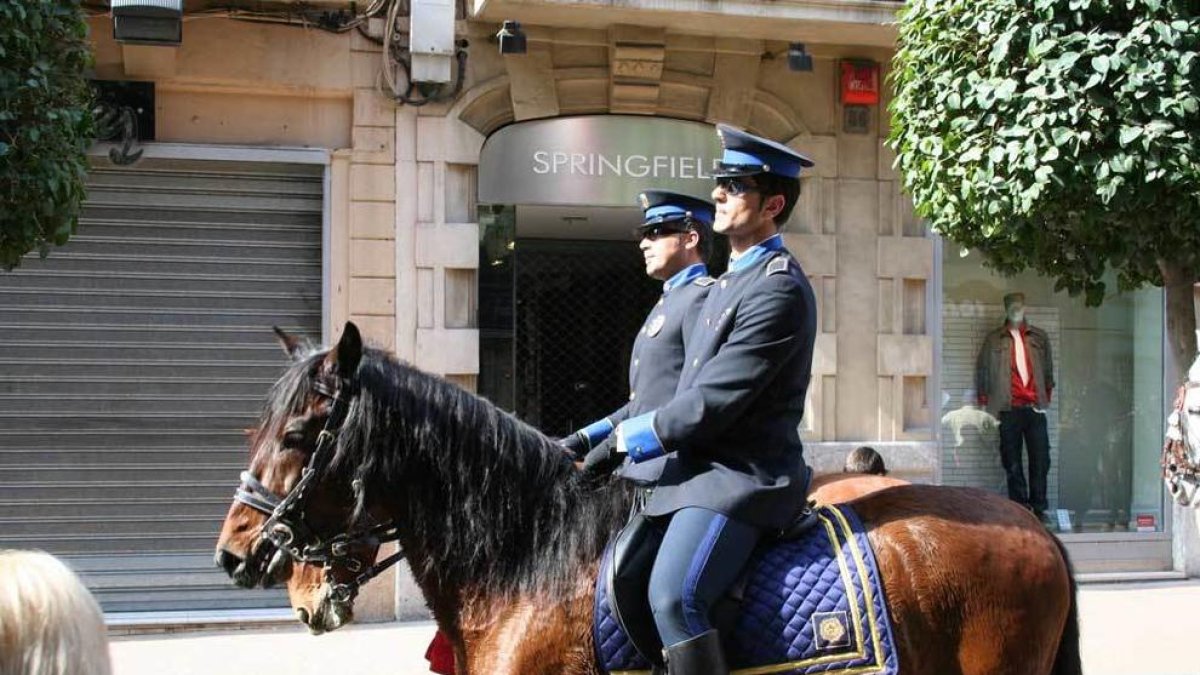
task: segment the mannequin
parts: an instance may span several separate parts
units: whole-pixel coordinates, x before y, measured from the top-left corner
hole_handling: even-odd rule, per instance
[[[999,450],[1006,477],[1009,498],[1025,506],[1044,520],[1047,508],[1047,480],[1050,464],[1046,411],[1054,388],[1053,363],[1049,337],[1044,331],[1028,324],[1025,318],[1025,296],[1021,293],[1011,293],[1003,297],[1006,322],[986,335],[977,359],[976,385],[980,406],[999,419]],[[1028,456],[1028,480],[1023,465],[1023,448]]]

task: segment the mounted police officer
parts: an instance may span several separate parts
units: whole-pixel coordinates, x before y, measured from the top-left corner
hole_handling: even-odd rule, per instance
[[[711,250],[714,207],[711,202],[678,193],[660,190],[646,190],[638,198],[644,213],[643,222],[633,230],[644,256],[646,275],[663,282],[663,294],[649,313],[634,342],[629,371],[630,394],[628,402],[616,411],[560,440],[573,456],[580,458],[608,437],[616,425],[627,419],[653,410],[671,400],[684,364],[685,344],[709,290],[716,283],[708,274],[705,263]],[[453,673],[454,658],[450,641],[439,630],[427,650],[432,672]],[[661,472],[665,459],[634,464],[630,461],[621,473],[625,478],[641,483],[653,483]]]
[[[687,340],[709,290],[714,284],[705,264],[711,248],[714,207],[710,202],[683,194],[661,190],[647,190],[638,196],[644,212],[644,222],[633,230],[644,258],[646,275],[663,282],[663,294],[649,313],[633,344],[629,370],[630,393],[628,402],[618,410],[562,439],[562,443],[580,459],[610,435],[616,425],[627,419],[653,410],[672,399],[683,367]],[[655,481],[664,462],[660,460],[629,466],[627,478],[640,481]]]
[[[786,146],[719,124],[724,151],[712,196],[716,204],[714,231],[728,237],[732,253],[728,270],[711,289],[686,345],[684,369],[671,402],[619,423],[611,440],[592,450],[584,469],[601,473],[626,454],[636,464],[665,456],[665,465],[643,513],[666,527],[649,579],[649,599],[670,675],[728,674],[718,633],[711,624],[710,609],[738,577],[760,538],[786,528],[804,508],[810,474],[803,458],[799,427],[805,406],[816,328],[816,305],[810,283],[778,235],[798,199],[800,171],[814,164]]]

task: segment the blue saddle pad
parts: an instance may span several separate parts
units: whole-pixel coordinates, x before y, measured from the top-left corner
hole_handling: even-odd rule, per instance
[[[827,673],[848,670],[859,673],[896,675],[898,668],[891,626],[875,560],[861,523],[851,507],[840,505],[820,507],[818,514],[819,523],[797,540],[778,542],[757,552],[748,564],[744,597],[732,632],[723,636],[729,665],[735,675],[742,669],[757,674],[794,674]],[[630,675],[650,672],[650,666],[634,648],[613,615],[602,583],[597,584],[593,630],[598,662],[608,675]]]

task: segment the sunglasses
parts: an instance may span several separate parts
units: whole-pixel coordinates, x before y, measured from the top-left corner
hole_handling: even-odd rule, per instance
[[[654,226],[643,228],[638,228],[634,230],[634,235],[638,240],[645,239],[654,241],[665,236],[681,234],[687,231],[668,225],[654,225]]]
[[[759,190],[758,186],[742,177],[721,177],[716,179],[716,183],[726,194],[736,197],[741,196],[749,192],[754,192]]]

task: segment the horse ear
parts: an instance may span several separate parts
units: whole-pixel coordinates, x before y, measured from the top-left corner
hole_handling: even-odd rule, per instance
[[[355,373],[361,360],[363,347],[361,335],[356,325],[348,321],[345,325],[340,339],[336,346],[330,353],[332,360],[331,364],[342,377],[349,378]]]
[[[302,358],[306,350],[304,345],[300,338],[287,333],[277,326],[272,326],[278,341],[285,351],[294,361]]]

